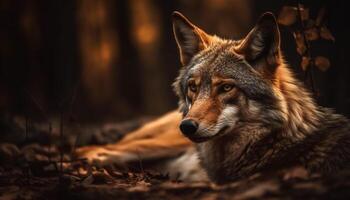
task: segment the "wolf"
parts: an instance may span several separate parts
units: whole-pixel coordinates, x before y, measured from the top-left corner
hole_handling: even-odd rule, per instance
[[[210,35],[192,23],[179,12],[173,12],[173,30],[178,47],[182,67],[173,85],[175,92],[179,98],[179,110],[171,112],[129,134],[118,143],[104,146],[93,146],[83,147],[77,150],[77,155],[93,162],[97,161],[103,164],[118,163],[126,164],[139,161],[156,161],[156,168],[182,180],[193,181],[208,180],[218,183],[227,183],[261,172],[301,166],[311,173],[318,173],[326,175],[336,173],[349,167],[350,161],[350,124],[348,119],[332,110],[317,105],[312,96],[300,81],[296,79],[284,60],[280,47],[280,32],[273,13],[265,13],[259,19],[255,27],[241,41],[223,39],[215,35]]]

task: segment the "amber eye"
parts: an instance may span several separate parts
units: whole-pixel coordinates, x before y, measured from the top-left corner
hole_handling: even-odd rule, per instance
[[[230,84],[224,84],[222,87],[223,91],[228,92],[232,90],[234,86]]]
[[[189,83],[188,87],[190,91],[195,93],[196,91],[197,93],[197,86],[193,83]]]

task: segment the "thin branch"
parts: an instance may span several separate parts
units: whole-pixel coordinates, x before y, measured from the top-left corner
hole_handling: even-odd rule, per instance
[[[61,111],[60,122],[60,147],[61,145],[60,152],[60,174],[62,177],[63,173],[63,145],[64,147],[63,142],[64,142],[63,139],[63,127],[64,129],[63,122],[63,110]]]
[[[41,114],[46,121],[49,122],[49,118],[46,111],[44,109],[34,96],[27,90],[26,89],[24,90],[27,95],[29,96],[33,103],[34,103],[41,113]]]
[[[52,123],[51,122],[47,122],[49,123],[49,142],[48,151],[49,153],[48,158],[50,162],[51,160],[51,155],[52,143],[51,139],[52,141]]]
[[[311,62],[308,64],[311,66],[307,67],[307,68],[305,72],[305,83],[307,79],[309,76],[310,78],[310,84],[312,92],[315,94],[315,92],[313,76],[312,70],[314,63],[311,58],[310,44],[309,43],[306,36],[305,30],[306,30],[304,22],[302,18],[301,7],[300,1],[299,3],[298,1],[297,8],[298,12],[298,16],[301,27],[301,31],[304,41],[306,47],[306,51],[305,53],[310,60]]]

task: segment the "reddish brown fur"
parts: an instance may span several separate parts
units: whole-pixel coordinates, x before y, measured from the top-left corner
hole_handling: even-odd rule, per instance
[[[270,170],[302,165],[311,172],[332,173],[349,166],[350,160],[350,150],[349,121],[340,115],[334,114],[331,110],[317,106],[309,93],[294,77],[284,62],[279,48],[279,32],[273,14],[266,14],[244,40],[240,41],[223,40],[215,36],[210,36],[200,29],[192,24],[179,13],[174,13],[174,31],[179,48],[181,61],[183,66],[179,76],[174,84],[176,93],[180,98],[180,108],[185,119],[194,119],[207,126],[217,124],[218,120],[228,103],[223,103],[225,99],[231,98],[235,99],[234,107],[230,104],[232,110],[237,109],[237,120],[228,122],[233,127],[226,133],[217,137],[210,137],[204,142],[195,144],[197,151],[193,151],[193,144],[181,134],[178,127],[182,118],[181,114],[177,110],[167,114],[160,118],[129,134],[119,142],[113,145],[86,147],[78,149],[77,154],[82,157],[86,157],[91,161],[98,161],[104,164],[116,162],[126,163],[141,159],[175,158],[180,154],[188,150],[190,160],[174,159],[169,163],[164,164],[164,171],[168,170],[185,173],[184,180],[190,173],[200,174],[194,179],[207,178],[202,172],[203,167],[211,180],[218,182],[231,181],[264,170]],[[224,93],[218,94],[214,88],[220,82],[228,81],[225,77],[220,77],[210,69],[218,66],[219,69],[232,70],[232,75],[237,75],[235,80],[238,86]],[[207,92],[201,87],[205,72],[209,78],[210,86]],[[213,66],[213,62],[219,55],[226,55]],[[198,155],[202,166],[190,155]],[[192,74],[190,70],[197,66],[201,69]],[[193,75],[189,82],[186,78],[187,74]],[[247,75],[247,79],[241,80],[241,76]],[[190,84],[196,84],[192,92]],[[233,68],[243,70],[234,72]],[[263,45],[268,41],[272,45]],[[241,63],[246,68],[239,68]],[[231,64],[237,60],[236,66]]]

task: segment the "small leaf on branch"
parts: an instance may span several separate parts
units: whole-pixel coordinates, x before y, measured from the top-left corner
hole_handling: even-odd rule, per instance
[[[301,66],[303,71],[306,71],[310,64],[310,58],[305,56],[302,57]]]
[[[287,26],[289,26],[295,23],[297,20],[299,16],[299,12],[297,7],[287,6],[283,6],[283,7],[280,12],[277,19],[278,23]],[[309,9],[304,8],[303,4],[302,6],[301,4],[300,9],[301,20],[303,20],[304,21],[309,19]]]
[[[284,6],[281,10],[278,16],[278,20],[277,18],[278,23],[283,25],[287,26],[291,25],[295,23],[297,19],[297,9],[296,11],[295,7],[288,6]]]
[[[315,21],[311,19],[307,19],[309,20],[305,20],[304,23],[304,28],[306,29],[310,29],[314,27],[315,27]]]
[[[325,7],[323,7],[319,10],[318,15],[316,19],[316,26],[321,26],[322,22],[323,24],[324,18],[326,11]]]
[[[301,20],[303,20],[304,21],[309,19],[309,8],[304,8],[304,6],[302,5],[300,6],[301,16]]]
[[[320,34],[321,38],[328,40],[332,40],[334,43],[335,39],[334,37],[328,28],[324,26],[323,25],[320,29]]]
[[[317,56],[315,59],[315,66],[322,71],[324,71],[328,70],[330,66],[330,62],[328,58],[321,56]]]
[[[319,39],[319,35],[318,31],[316,27],[312,27],[312,28],[305,30],[305,35],[307,40],[309,41],[313,41]]]
[[[297,52],[301,55],[304,55],[306,51],[307,48],[306,47],[303,35],[302,34],[300,31],[298,31],[293,34],[295,39],[297,48]]]

